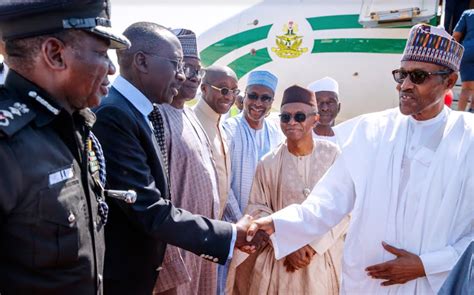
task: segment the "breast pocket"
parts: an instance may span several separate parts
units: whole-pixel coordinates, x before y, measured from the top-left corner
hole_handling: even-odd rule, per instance
[[[63,266],[77,262],[78,257],[79,245],[78,219],[83,201],[81,197],[83,193],[78,179],[73,178],[66,182],[60,183],[39,192],[38,212],[38,220],[34,231],[35,235],[34,240],[35,245],[34,258],[34,264],[38,267],[53,267],[59,265]]]
[[[429,167],[431,163],[434,156],[435,152],[427,148],[423,147],[421,147],[416,153],[413,158],[415,160],[417,164],[420,164],[427,168]]]

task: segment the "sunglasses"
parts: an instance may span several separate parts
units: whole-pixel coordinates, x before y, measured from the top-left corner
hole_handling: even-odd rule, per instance
[[[253,93],[247,93],[246,95],[250,100],[257,101],[260,97],[261,102],[266,103],[271,102],[273,99],[274,98],[266,94],[264,94],[260,96],[256,93],[252,92]]]
[[[318,113],[314,112],[308,113],[307,114],[302,112],[297,112],[293,115],[289,113],[282,113],[278,116],[280,116],[280,122],[283,123],[288,123],[290,122],[293,117],[295,121],[296,122],[301,123],[306,121],[307,117],[312,115],[316,115]]]
[[[424,83],[426,79],[432,75],[447,75],[452,73],[452,71],[450,70],[444,70],[433,72],[429,72],[422,70],[416,69],[418,70],[408,71],[400,69],[392,70],[392,74],[395,81],[400,84],[403,83],[406,78],[409,77],[411,82],[418,85]]]
[[[168,61],[173,64],[174,68],[174,71],[183,73],[184,71],[185,64],[182,60],[178,60],[170,59],[156,54],[144,52],[143,53],[157,58],[160,59]]]
[[[183,69],[184,71],[184,73],[187,79],[191,79],[191,78],[195,77],[198,79],[202,78],[204,76],[205,70],[203,69],[197,69],[192,66],[185,64]]]
[[[213,89],[214,89],[218,91],[224,96],[228,95],[230,92],[233,96],[237,96],[240,92],[241,91],[237,88],[233,89],[230,89],[226,87],[220,88],[208,83],[204,83],[208,85]]]

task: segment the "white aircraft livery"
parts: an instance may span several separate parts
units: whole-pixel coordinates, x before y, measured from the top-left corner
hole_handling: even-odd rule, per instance
[[[330,75],[339,82],[342,108],[337,121],[342,121],[360,114],[386,109],[398,105],[398,97],[391,71],[400,66],[400,60],[408,35],[409,29],[414,23],[425,22],[435,25],[439,24],[442,9],[436,0],[395,1],[383,0],[358,1],[344,0],[264,1],[241,12],[200,35],[198,41],[202,63],[206,66],[213,64],[227,65],[235,71],[239,79],[239,88],[244,89],[249,72],[262,69],[272,71],[279,79],[274,108],[278,110],[284,89],[294,84],[306,86],[313,81]]]

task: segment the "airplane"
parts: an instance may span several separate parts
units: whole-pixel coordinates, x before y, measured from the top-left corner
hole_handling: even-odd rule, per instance
[[[226,65],[235,71],[239,79],[239,88],[244,90],[249,72],[256,70],[269,70],[279,78],[273,110],[279,110],[283,90],[294,84],[306,86],[313,81],[329,75],[339,82],[341,107],[337,122],[343,121],[358,115],[398,106],[398,97],[391,71],[399,67],[402,54],[411,25],[422,22],[437,25],[443,22],[445,1],[433,0],[311,0],[266,0],[243,11],[202,33],[198,38],[201,60],[205,67],[213,64]]]

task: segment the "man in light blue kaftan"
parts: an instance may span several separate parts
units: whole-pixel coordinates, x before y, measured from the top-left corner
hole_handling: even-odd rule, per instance
[[[276,76],[267,71],[253,71],[249,75],[246,91],[244,96],[242,113],[225,121],[223,125],[228,140],[231,163],[231,178],[230,189],[227,203],[224,210],[223,219],[227,221],[234,221],[240,218],[245,210],[249,200],[249,196],[256,168],[258,162],[265,154],[274,149],[283,141],[284,137],[277,122],[266,119],[274,100],[274,96],[278,80]],[[227,267],[219,266],[218,293],[222,294],[225,288],[227,272]]]

